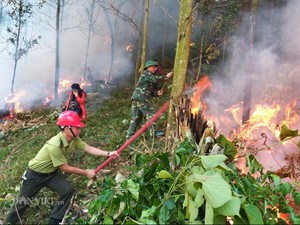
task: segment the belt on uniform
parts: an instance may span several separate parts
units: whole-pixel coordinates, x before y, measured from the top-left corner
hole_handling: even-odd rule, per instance
[[[46,177],[51,175],[57,172],[59,170],[56,170],[50,173],[43,173],[37,172],[29,168],[28,167],[27,171],[32,174],[38,176],[42,177]]]

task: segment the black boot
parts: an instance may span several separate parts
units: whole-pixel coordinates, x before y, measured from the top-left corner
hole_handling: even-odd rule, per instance
[[[52,216],[49,221],[49,225],[59,225],[59,224],[61,221],[61,219],[52,218]]]

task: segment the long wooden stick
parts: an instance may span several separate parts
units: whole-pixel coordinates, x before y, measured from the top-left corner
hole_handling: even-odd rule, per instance
[[[156,114],[147,121],[139,130],[135,132],[133,136],[128,139],[117,151],[117,152],[120,156],[120,153],[124,150],[139,136],[146,130],[147,130],[149,126],[151,126],[153,122],[159,118],[167,109],[169,105],[169,101],[167,101],[156,113]],[[107,159],[99,166],[95,169],[95,173],[99,172],[102,168],[103,168],[112,160],[117,156],[113,155]]]

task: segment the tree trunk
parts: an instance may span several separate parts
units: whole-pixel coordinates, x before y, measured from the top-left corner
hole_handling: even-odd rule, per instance
[[[3,1],[0,1],[0,25],[2,22],[4,17],[3,16],[3,10],[4,6],[3,5]],[[1,33],[0,32],[0,34],[1,34]]]
[[[144,10],[145,12],[144,16],[143,33],[142,51],[141,57],[141,61],[140,74],[143,73],[143,69],[146,61],[147,51],[147,39],[148,25],[149,7],[149,0],[145,0]]]
[[[196,80],[200,80],[199,79],[201,72],[202,63],[203,53],[204,35],[204,29],[202,29],[201,34],[200,40],[199,53],[199,61],[198,65],[197,74]]]
[[[104,13],[107,21],[110,33],[111,45],[111,57],[107,80],[109,81],[110,79],[112,67],[114,59],[114,53],[115,39],[113,27],[110,19],[108,14],[106,10],[104,8]]]
[[[140,76],[139,77],[140,73],[141,65],[141,59],[140,61],[141,57],[142,43],[142,35],[140,31],[139,33],[139,37],[137,49],[137,52],[135,68],[134,81],[134,86],[136,85],[138,81]]]
[[[97,0],[93,0],[90,8],[91,11],[90,12],[89,11],[90,15],[88,15],[89,22],[89,26],[87,42],[85,58],[84,75],[84,80],[86,79],[87,73],[88,63],[89,51],[91,36],[93,25],[94,25],[93,20],[94,11],[95,5],[95,1]]]
[[[21,34],[22,20],[22,14],[21,16],[22,10],[19,10],[18,9],[17,13],[19,13],[18,20],[17,30],[15,46],[14,59],[14,63],[13,74],[11,86],[11,92],[13,95],[14,91],[14,86],[16,73],[18,61],[19,59],[19,52],[20,38]],[[18,5],[19,9],[22,7],[22,2],[20,1],[19,0]]]
[[[190,48],[190,41],[192,26],[192,14],[193,0],[187,0],[181,1],[180,12],[179,25],[178,30],[177,45],[175,58],[174,65],[174,72],[172,85],[170,106],[169,104],[168,120],[166,136],[167,145],[171,147],[169,143],[174,137],[178,137],[182,135],[182,134],[176,132],[176,114],[178,114],[180,100],[183,93],[185,84],[188,65]]]
[[[136,62],[135,66],[134,81],[134,86],[136,85],[138,81],[140,76],[141,64],[142,45],[143,41],[142,43],[142,36],[141,29],[139,29],[138,32],[138,44],[137,49]],[[144,26],[143,25],[143,21],[142,19],[140,27]],[[145,1],[143,1],[143,8],[145,8]]]
[[[250,77],[247,82],[244,91],[244,101],[243,99],[244,104],[243,107],[242,124],[246,124],[247,122],[250,118],[251,105],[252,87],[252,81]],[[257,13],[259,6],[259,0],[252,0],[251,3],[251,7],[250,26],[250,49],[251,53],[250,57],[252,58],[252,54],[255,40],[254,41],[255,31],[255,26]],[[250,61],[253,62],[253,59]]]
[[[57,0],[56,19],[56,47],[55,56],[56,54],[55,63],[55,71],[54,90],[54,101],[56,102],[58,98],[58,90],[59,82],[60,76],[59,78],[60,72],[60,34],[60,21],[61,5],[61,1],[59,0]]]
[[[168,27],[166,19],[164,22],[164,27],[163,38],[162,47],[161,58],[160,62],[162,63],[160,63],[163,69],[165,66],[165,47],[167,35],[167,29]]]

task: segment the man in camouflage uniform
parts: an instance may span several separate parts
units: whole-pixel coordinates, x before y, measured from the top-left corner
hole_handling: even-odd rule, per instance
[[[165,78],[170,78],[173,76],[173,72],[169,72],[166,76],[162,75],[156,75],[159,68],[158,62],[153,60],[148,60],[145,65],[143,74],[140,77],[133,94],[131,99],[132,103],[131,112],[131,119],[129,129],[128,127],[126,138],[130,138],[135,132],[140,125],[144,116],[147,121],[154,115],[155,110],[151,104],[152,97],[159,96],[163,94],[163,90],[157,90],[158,84],[161,81]],[[153,123],[153,129],[150,130],[150,135],[161,136],[165,134],[162,132],[156,131],[156,125],[157,124]]]

